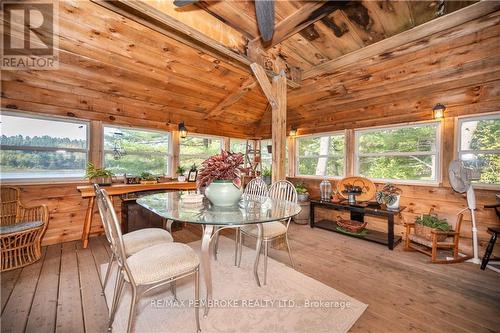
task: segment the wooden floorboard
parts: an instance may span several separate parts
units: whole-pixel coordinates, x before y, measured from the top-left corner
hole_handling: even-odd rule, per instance
[[[68,242],[62,244],[61,269],[59,283],[59,288],[57,312],[56,331],[62,333],[68,332],[75,333],[80,333],[84,332],[83,315],[80,287],[80,283],[76,250],[76,242]]]
[[[103,295],[101,284],[92,252],[92,248],[83,249],[81,243],[77,243],[77,250],[78,265],[80,280],[83,313],[85,329],[86,332],[105,332],[107,328],[108,309]]]
[[[55,332],[58,294],[61,256],[61,244],[48,246],[46,252],[38,283],[29,315],[26,328],[26,332]]]
[[[42,248],[42,258],[33,264],[23,267],[19,277],[16,283],[9,299],[2,314],[1,326],[2,332],[14,332],[24,332],[32,304],[33,298],[39,278],[43,262],[45,256],[46,248]]]
[[[369,305],[367,310],[352,328],[351,332],[409,332],[498,332],[500,325],[500,275],[491,271],[480,271],[478,266],[466,263],[451,265],[437,265],[428,263],[428,257],[416,252],[404,252],[401,244],[392,252],[382,246],[327,231],[292,224],[290,230],[290,240],[297,270]],[[104,237],[91,238],[88,249],[82,249],[79,241],[44,248],[45,254],[43,260],[26,268],[2,274],[2,332],[36,331],[36,327],[44,328],[38,332],[53,332],[55,323],[55,332],[106,332],[107,308],[102,293],[99,272],[100,266],[108,261],[110,250]],[[175,241],[186,243],[201,239],[201,227],[189,226],[174,232]],[[271,249],[270,256],[289,265],[287,253],[279,249]],[[234,230],[223,231],[224,236],[234,238]],[[254,246],[254,240],[245,239],[245,245]],[[57,309],[55,305],[55,295],[57,295]]]

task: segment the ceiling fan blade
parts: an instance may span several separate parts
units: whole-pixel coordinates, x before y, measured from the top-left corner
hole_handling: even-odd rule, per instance
[[[173,2],[175,6],[180,7],[182,7],[193,4],[199,1],[200,0],[174,0]]]
[[[258,27],[263,41],[267,42],[271,40],[274,32],[274,21],[275,15],[274,0],[255,0],[256,15]]]

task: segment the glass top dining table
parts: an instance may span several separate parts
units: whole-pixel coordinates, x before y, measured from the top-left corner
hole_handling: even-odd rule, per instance
[[[244,194],[236,205],[229,207],[221,207],[212,205],[205,197],[201,203],[195,204],[183,201],[186,191],[159,193],[140,197],[136,202],[143,207],[166,219],[166,228],[171,233],[171,225],[173,221],[202,225],[203,233],[201,249],[201,262],[204,280],[207,292],[206,296],[207,302],[204,304],[209,304],[212,297],[212,282],[210,262],[210,244],[213,239],[217,240],[219,231],[228,228],[237,228],[249,225],[255,225],[258,232],[256,250],[256,255],[253,272],[256,283],[260,286],[258,271],[259,260],[262,244],[263,224],[278,221],[285,221],[300,213],[301,207],[296,203],[288,201],[273,199],[266,197]],[[214,256],[217,261],[217,249],[214,245]],[[236,266],[237,249],[235,245],[235,264]],[[205,316],[208,315],[208,305],[205,309]]]

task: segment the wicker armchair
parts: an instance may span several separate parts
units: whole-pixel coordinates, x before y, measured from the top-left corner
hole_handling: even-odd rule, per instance
[[[31,207],[25,207],[20,201],[20,190],[16,187],[12,187],[2,186],[1,190],[0,203],[1,208],[0,215],[0,235],[1,257],[1,271],[7,271],[26,266],[40,259],[42,254],[41,251],[41,239],[47,227],[49,215],[47,206],[43,205]]]

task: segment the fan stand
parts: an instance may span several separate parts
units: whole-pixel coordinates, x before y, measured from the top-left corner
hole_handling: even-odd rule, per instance
[[[472,229],[473,251],[473,257],[465,262],[470,262],[476,264],[482,264],[478,254],[478,231],[476,221],[476,214],[475,216],[476,204],[475,194],[472,183],[467,190],[466,194],[467,198],[468,209],[470,210],[472,221]]]

